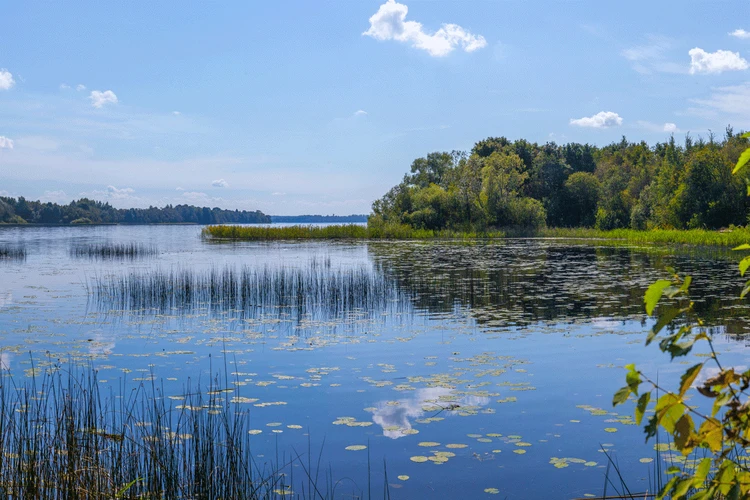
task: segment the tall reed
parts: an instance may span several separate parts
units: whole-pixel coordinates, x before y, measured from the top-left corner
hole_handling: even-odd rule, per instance
[[[389,239],[393,240],[422,239],[458,239],[481,238],[502,238],[505,234],[499,231],[483,233],[440,230],[417,229],[403,224],[391,224],[374,227],[351,224],[346,225],[312,226],[299,225],[282,227],[256,226],[232,226],[224,225],[208,226],[201,231],[204,239],[216,241],[227,240],[258,241],[270,240],[335,239],[361,240],[368,239]]]
[[[22,261],[26,259],[26,249],[22,246],[0,245],[0,260],[11,260]]]
[[[273,463],[260,464],[253,458],[248,430],[250,413],[231,399],[235,389],[225,389],[229,382],[213,378],[206,387],[186,383],[184,397],[178,404],[165,397],[163,388],[155,381],[129,390],[124,382],[116,393],[112,388],[105,396],[93,367],[48,366],[38,375],[19,383],[4,368],[0,377],[0,492],[7,498],[62,499],[224,499],[251,500],[287,497],[293,492],[297,498],[334,498],[336,486],[331,471],[322,482],[312,470],[310,458],[294,453],[284,453]],[[294,472],[301,465],[305,473],[295,479]]]
[[[70,256],[76,258],[84,258],[102,260],[116,259],[127,260],[134,260],[140,258],[156,255],[158,253],[156,247],[152,246],[148,246],[140,243],[102,243],[98,244],[75,245],[70,248]]]

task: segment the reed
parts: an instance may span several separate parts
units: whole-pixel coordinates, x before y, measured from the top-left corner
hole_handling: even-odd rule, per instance
[[[201,231],[204,239],[216,241],[228,240],[243,241],[296,240],[356,240],[379,239],[397,240],[460,239],[495,238],[502,238],[505,234],[499,231],[482,233],[478,232],[463,232],[459,231],[418,229],[402,224],[391,224],[375,226],[365,226],[353,224],[346,225],[314,226],[299,225],[282,227],[254,226],[238,226],[220,225],[208,226]]]
[[[12,260],[21,261],[25,260],[27,255],[25,247],[20,246],[0,245],[0,260]]]
[[[75,245],[70,248],[70,256],[76,258],[86,258],[94,260],[108,260],[112,259],[131,260],[152,256],[158,253],[156,247],[137,243],[104,243],[98,244]]]
[[[129,390],[124,382],[116,394],[112,388],[105,397],[94,367],[64,367],[50,364],[42,373],[19,384],[5,368],[0,376],[0,490],[6,498],[58,499],[63,498],[141,499],[145,498],[178,499],[217,498],[245,500],[287,498],[293,491],[296,498],[334,498],[337,482],[328,482],[332,471],[322,481],[313,473],[310,459],[296,453],[284,453],[273,463],[258,464],[250,452],[249,413],[231,400],[236,389],[225,389],[229,383],[217,376],[205,387],[187,382],[183,400],[175,402],[165,396],[163,388],[155,381]],[[294,470],[301,466],[306,472],[295,479]]]
[[[321,261],[313,260],[304,268],[270,267],[240,267],[228,266],[204,270],[180,269],[141,271],[132,271],[124,275],[93,276],[89,288],[100,308],[108,310],[148,311],[187,310],[202,308],[217,311],[275,311],[292,310],[299,316],[318,317],[322,314],[328,317],[336,317],[355,310],[372,313],[385,310],[391,305],[403,302],[403,295],[396,281],[364,266],[349,268],[331,268],[330,260]]]
[[[750,242],[750,229],[744,228],[733,228],[729,230],[715,231],[698,229],[682,230],[657,229],[644,231],[627,229],[619,229],[607,231],[587,228],[549,228],[540,231],[534,236],[576,239],[594,239],[617,240],[640,244],[651,243],[692,245],[697,246],[715,246],[732,247]]]

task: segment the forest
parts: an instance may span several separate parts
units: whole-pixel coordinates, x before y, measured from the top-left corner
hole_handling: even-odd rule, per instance
[[[369,224],[374,227],[391,224],[405,224],[419,229],[481,231],[492,228],[593,227],[603,230],[622,229],[715,229],[747,225],[750,206],[747,198],[748,188],[744,180],[732,175],[732,169],[743,150],[748,147],[748,140],[728,127],[720,141],[712,132],[705,138],[686,135],[684,143],[678,144],[673,136],[665,142],[651,146],[645,142],[629,142],[624,136],[621,141],[602,147],[576,143],[561,145],[551,142],[541,145],[521,139],[512,141],[504,137],[491,137],[477,142],[470,152],[435,152],[415,160],[402,181],[373,203]]]
[[[167,205],[162,208],[155,207],[143,208],[117,209],[109,204],[84,198],[74,201],[67,205],[60,205],[55,203],[27,200],[23,197],[14,198],[8,197],[0,197],[0,223],[12,223],[21,224],[28,223],[51,224],[142,224],[175,223],[213,224],[228,223],[271,223],[270,217],[259,211],[224,210],[217,208],[200,207],[188,205]]]

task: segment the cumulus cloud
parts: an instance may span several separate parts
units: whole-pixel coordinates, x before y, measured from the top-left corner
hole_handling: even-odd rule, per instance
[[[459,46],[468,53],[486,47],[487,43],[483,36],[470,33],[460,26],[455,24],[443,24],[439,30],[431,34],[425,31],[421,23],[414,21],[406,21],[408,7],[393,0],[387,0],[369,20],[370,28],[362,34],[381,41],[395,40],[403,43],[407,43],[416,48],[427,51],[431,56],[438,57],[446,56]]]
[[[78,84],[76,87],[76,90],[79,91],[85,91],[87,87],[86,86],[82,84]]]
[[[675,123],[667,122],[669,123],[665,123],[663,127],[663,131],[673,133],[671,132],[676,132],[679,130],[676,124]]]
[[[733,52],[725,50],[718,50],[712,53],[707,52],[697,47],[690,50],[689,54],[691,58],[690,71],[691,74],[702,73],[720,73],[725,71],[738,70],[746,70],[749,66],[747,61],[737,52]]]
[[[9,138],[4,136],[0,136],[0,149],[13,149],[14,145],[14,141]]]
[[[8,90],[15,85],[15,81],[12,74],[6,69],[2,68],[0,71],[0,90]]]
[[[114,104],[118,103],[118,99],[114,92],[110,90],[102,91],[95,90],[90,93],[89,98],[92,102],[92,106],[96,108],[100,108],[107,104]]]
[[[743,29],[737,29],[732,32],[729,33],[729,35],[737,38],[744,39],[750,39],[750,32],[747,31]]]
[[[219,188],[223,188],[228,187],[228,183],[222,178],[223,179],[219,179],[212,181],[211,186]]]
[[[577,119],[570,119],[570,124],[576,126],[594,128],[607,128],[621,125],[623,123],[623,119],[617,113],[609,111],[602,111],[590,117],[584,117]]]

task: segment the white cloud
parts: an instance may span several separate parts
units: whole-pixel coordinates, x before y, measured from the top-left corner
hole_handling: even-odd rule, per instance
[[[678,74],[683,73],[687,73],[688,69],[685,65],[678,64],[668,60],[667,55],[676,45],[674,39],[661,35],[648,35],[643,44],[628,48],[621,51],[621,55],[626,59],[632,63],[632,68],[639,73],[644,74],[651,74],[655,72],[672,73]]]
[[[133,193],[135,193],[135,190],[131,188],[121,188],[119,189],[114,186],[110,185],[105,189],[107,190],[102,193],[109,198],[117,199],[121,199],[130,198]]]
[[[472,52],[486,46],[487,42],[483,36],[470,33],[460,26],[455,24],[443,24],[439,30],[432,34],[425,32],[421,23],[414,21],[406,21],[408,7],[393,0],[387,0],[369,20],[370,28],[362,34],[382,41],[393,40],[410,44],[414,47],[426,51],[432,56],[439,57],[446,56],[459,46],[466,52]]]
[[[354,116],[366,116],[368,113],[366,111],[359,109],[361,110],[357,110],[354,114]]]
[[[90,93],[89,99],[92,101],[92,106],[96,108],[100,108],[106,104],[110,103],[114,104],[118,103],[118,99],[112,90],[102,91],[95,90]]]
[[[78,84],[76,87],[76,90],[80,92],[81,91],[85,91],[87,87],[86,86],[82,84]]]
[[[623,119],[617,113],[609,111],[602,111],[590,117],[584,117],[577,119],[570,119],[570,124],[575,126],[595,128],[607,128],[620,125],[623,123]]]
[[[69,202],[72,198],[67,195],[64,190],[56,190],[54,191],[45,191],[43,195],[40,197],[40,201],[45,202],[64,203]]]
[[[180,116],[178,115],[182,114],[178,111],[173,111],[172,114],[176,116]]]
[[[0,136],[0,149],[13,149],[14,145],[14,141],[9,138],[4,136]]]
[[[219,188],[223,188],[228,187],[228,183],[222,178],[223,179],[219,179],[212,181],[211,186]]]
[[[691,102],[698,105],[700,108],[691,108],[690,111],[696,114],[714,118],[719,118],[718,114],[738,115],[744,118],[750,116],[750,81],[739,85],[714,88],[712,93],[708,98],[702,99],[692,99]]]
[[[725,71],[738,70],[744,70],[749,67],[748,62],[737,52],[733,52],[725,50],[718,50],[712,53],[707,52],[697,47],[690,50],[689,54],[691,58],[690,71],[691,74],[700,73],[720,73]]]
[[[743,29],[737,29],[732,32],[729,33],[729,35],[737,38],[744,39],[750,39],[750,32],[747,31]]]
[[[6,69],[2,68],[0,71],[0,90],[8,90],[15,85],[15,81],[12,74]]]
[[[273,196],[283,196],[287,194],[284,192],[274,192],[270,194]]]
[[[663,129],[664,132],[668,132],[672,133],[674,132],[678,132],[679,130],[676,124],[674,123],[669,122],[664,124]]]
[[[69,85],[65,83],[61,83],[59,87],[61,91],[62,90],[67,90],[71,88],[70,85]]]

